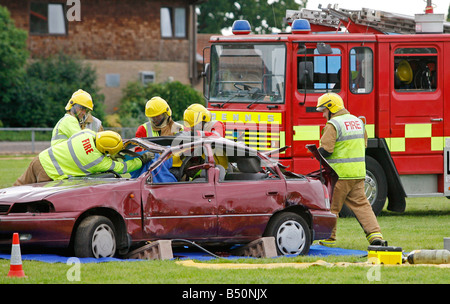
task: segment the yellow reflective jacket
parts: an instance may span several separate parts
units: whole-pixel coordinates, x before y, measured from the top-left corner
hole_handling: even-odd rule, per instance
[[[59,143],[66,141],[73,135],[81,130],[81,128],[77,118],[67,113],[58,121],[53,130],[51,141],[51,147]]]
[[[335,127],[337,135],[334,150],[330,156],[326,158],[329,163],[339,176],[339,179],[359,179],[364,178],[366,174],[365,159],[365,132],[363,122],[358,118],[350,114],[345,114],[343,115],[335,116],[327,122]]]
[[[95,143],[95,132],[87,129],[75,134],[66,141],[51,147],[43,151],[39,155],[39,159],[47,175],[54,180],[58,180],[65,179],[72,176],[85,176],[93,173],[109,171],[111,170],[119,174],[122,174],[136,170],[142,166],[142,162],[139,158],[135,158],[126,162],[114,161],[109,157],[97,150]]]

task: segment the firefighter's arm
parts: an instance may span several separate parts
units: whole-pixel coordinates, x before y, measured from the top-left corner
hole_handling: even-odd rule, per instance
[[[322,136],[320,140],[320,146],[318,150],[321,155],[326,158],[330,156],[334,151],[334,149],[336,141],[337,133],[335,128],[332,124],[328,123],[324,127]]]
[[[59,126],[60,130],[59,132],[65,135],[69,138],[76,133],[80,132],[81,130],[80,124],[76,118],[70,115],[68,115],[64,118],[63,122],[61,122]]]
[[[142,137],[146,137],[146,131],[144,127],[145,126],[140,125],[142,126],[139,126],[136,132],[135,137],[142,138]]]
[[[134,158],[130,160],[124,162],[120,161],[113,161],[109,156],[105,156],[102,161],[98,164],[92,167],[89,171],[92,173],[111,171],[113,171],[119,174],[123,174],[140,169],[143,164],[141,158]]]

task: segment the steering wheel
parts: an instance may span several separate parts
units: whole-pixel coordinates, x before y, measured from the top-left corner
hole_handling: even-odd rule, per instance
[[[233,85],[236,89],[241,90],[248,90],[248,91],[252,89],[254,87],[252,87],[241,82],[236,82],[234,83],[233,84]],[[241,86],[242,86],[242,88],[238,87]]]

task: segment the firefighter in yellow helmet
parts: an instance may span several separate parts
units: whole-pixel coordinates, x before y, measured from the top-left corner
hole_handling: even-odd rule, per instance
[[[123,142],[121,137],[118,133],[111,131],[104,131],[96,133],[88,129],[79,132],[75,134],[68,139],[43,151],[37,156],[32,161],[28,168],[21,177],[19,177],[13,185],[16,186],[40,182],[65,179],[76,176],[85,176],[90,174],[109,171],[113,171],[119,174],[124,174],[138,169],[153,158],[153,153],[146,152],[138,157],[125,162],[115,161],[111,158],[123,149]]]
[[[332,93],[326,93],[319,97],[316,110],[322,112],[327,121],[322,133],[319,150],[339,176],[339,178],[334,188],[331,206],[331,212],[337,216],[341,210],[344,203],[352,210],[364,231],[368,242],[372,245],[387,245],[387,242],[383,239],[377,219],[365,194],[365,186],[364,184],[366,172],[365,161],[365,151],[367,144],[367,134],[363,122],[357,117],[352,115],[346,110],[342,99],[338,94]],[[319,245],[332,246],[336,244],[336,225],[329,239],[319,241]]]
[[[181,124],[177,123],[172,120],[172,112],[170,107],[164,99],[160,97],[154,97],[147,101],[145,108],[145,114],[148,118],[149,122],[145,123],[138,127],[135,136],[138,137],[146,137],[167,136],[171,136],[176,134],[183,130],[183,126]]]
[[[224,124],[220,121],[212,120],[211,114],[203,105],[199,104],[191,104],[184,112],[184,117],[185,126],[190,130],[193,135],[202,136],[216,136],[225,137],[225,129]]]
[[[81,131],[81,127],[85,122],[89,114],[93,109],[93,103],[91,95],[87,92],[80,89],[73,93],[73,94],[65,107],[66,113],[57,123],[54,128],[52,133],[51,144],[52,146],[67,140],[74,134]]]
[[[185,111],[183,116],[185,125],[185,132],[180,133],[180,135],[191,135],[203,137],[214,136],[225,137],[225,129],[224,124],[220,121],[212,120],[212,115],[203,105],[199,104],[191,104]],[[176,170],[181,166],[183,159],[178,155],[173,155],[173,163],[171,171],[175,176],[179,176],[181,174]],[[226,169],[228,164],[226,156],[218,156],[214,154],[214,156],[216,163],[221,165]]]

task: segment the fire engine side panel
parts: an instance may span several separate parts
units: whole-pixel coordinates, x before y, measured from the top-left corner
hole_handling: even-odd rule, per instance
[[[391,153],[400,175],[407,174],[438,174],[443,172],[443,122],[444,118],[443,107],[443,83],[442,79],[443,45],[437,42],[422,42],[417,40],[417,36],[414,36],[416,41],[390,42],[390,54],[389,59],[391,70],[390,85],[391,91],[390,110],[391,133],[389,138]],[[420,74],[420,67],[418,63],[427,63],[426,58],[437,60],[437,83],[435,87],[426,88],[418,86],[417,78]],[[413,76],[411,83],[401,82],[396,78],[395,69],[399,69],[399,63],[406,62],[411,63]],[[435,52],[435,54],[415,56],[411,55],[402,55],[411,51],[419,49]],[[417,159],[423,160],[418,164]]]

